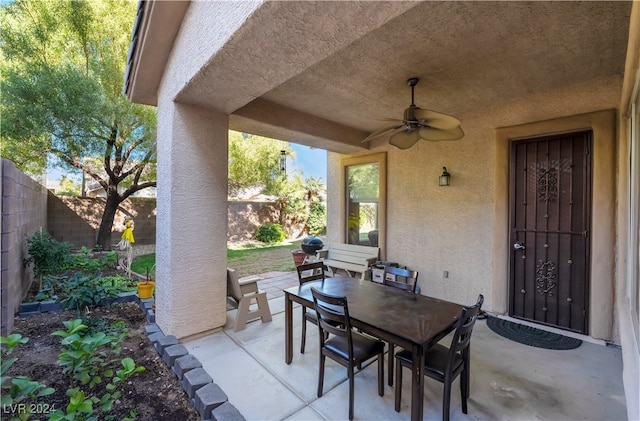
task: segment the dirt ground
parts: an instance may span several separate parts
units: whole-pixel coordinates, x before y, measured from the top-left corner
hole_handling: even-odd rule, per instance
[[[133,375],[121,388],[122,395],[108,414],[96,413],[99,420],[109,419],[120,420],[131,415],[133,409],[137,415],[137,420],[159,421],[166,420],[194,421],[200,419],[199,415],[191,405],[188,398],[175,377],[164,363],[147,338],[144,328],[147,323],[136,303],[127,303],[108,307],[98,308],[89,314],[93,317],[103,317],[110,320],[124,320],[129,332],[122,345],[122,350],[118,361],[126,357],[132,358],[137,364],[145,367],[145,371]],[[13,376],[24,375],[56,389],[54,394],[40,398],[37,405],[31,406],[42,412],[66,408],[70,399],[64,394],[70,386],[68,377],[62,373],[62,369],[57,363],[61,338],[50,334],[57,330],[64,330],[63,321],[77,318],[75,310],[59,313],[47,313],[32,317],[15,317],[15,332],[29,338],[29,342],[17,346],[12,355],[19,358],[8,373]],[[105,392],[97,387],[91,392],[101,397]],[[46,414],[40,414],[29,419],[46,419]],[[2,412],[2,418],[12,415]],[[36,403],[22,401],[28,405]]]

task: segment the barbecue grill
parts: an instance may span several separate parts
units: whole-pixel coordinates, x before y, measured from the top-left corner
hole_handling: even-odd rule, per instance
[[[324,245],[323,241],[320,238],[313,236],[304,239],[301,244],[301,248],[307,255],[311,256],[315,256],[317,251],[323,249]]]

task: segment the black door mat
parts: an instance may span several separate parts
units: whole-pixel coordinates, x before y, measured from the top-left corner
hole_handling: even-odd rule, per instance
[[[487,322],[487,326],[496,333],[506,338],[516,342],[535,347],[547,349],[562,350],[574,349],[578,347],[582,344],[581,340],[546,331],[495,317],[488,317]]]

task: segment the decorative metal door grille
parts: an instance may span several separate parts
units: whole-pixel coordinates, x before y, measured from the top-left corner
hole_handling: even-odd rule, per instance
[[[589,241],[591,194],[591,159],[590,154],[591,132],[579,132],[512,142],[511,158],[511,241],[514,246],[511,251],[510,300],[510,312],[511,316],[586,334],[587,324]]]
[[[539,260],[537,264],[536,277],[536,283],[537,293],[542,295],[547,294],[552,298],[556,285],[556,271],[554,263],[549,261],[545,262]]]
[[[555,203],[557,199],[557,169],[552,167],[547,169],[539,169],[538,172],[539,174],[537,178],[538,183],[537,188],[539,201],[543,203],[546,202]]]

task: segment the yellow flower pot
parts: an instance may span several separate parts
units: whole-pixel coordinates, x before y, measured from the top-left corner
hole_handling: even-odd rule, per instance
[[[141,299],[145,299],[152,298],[154,289],[155,283],[154,281],[146,281],[137,283],[138,297]]]

